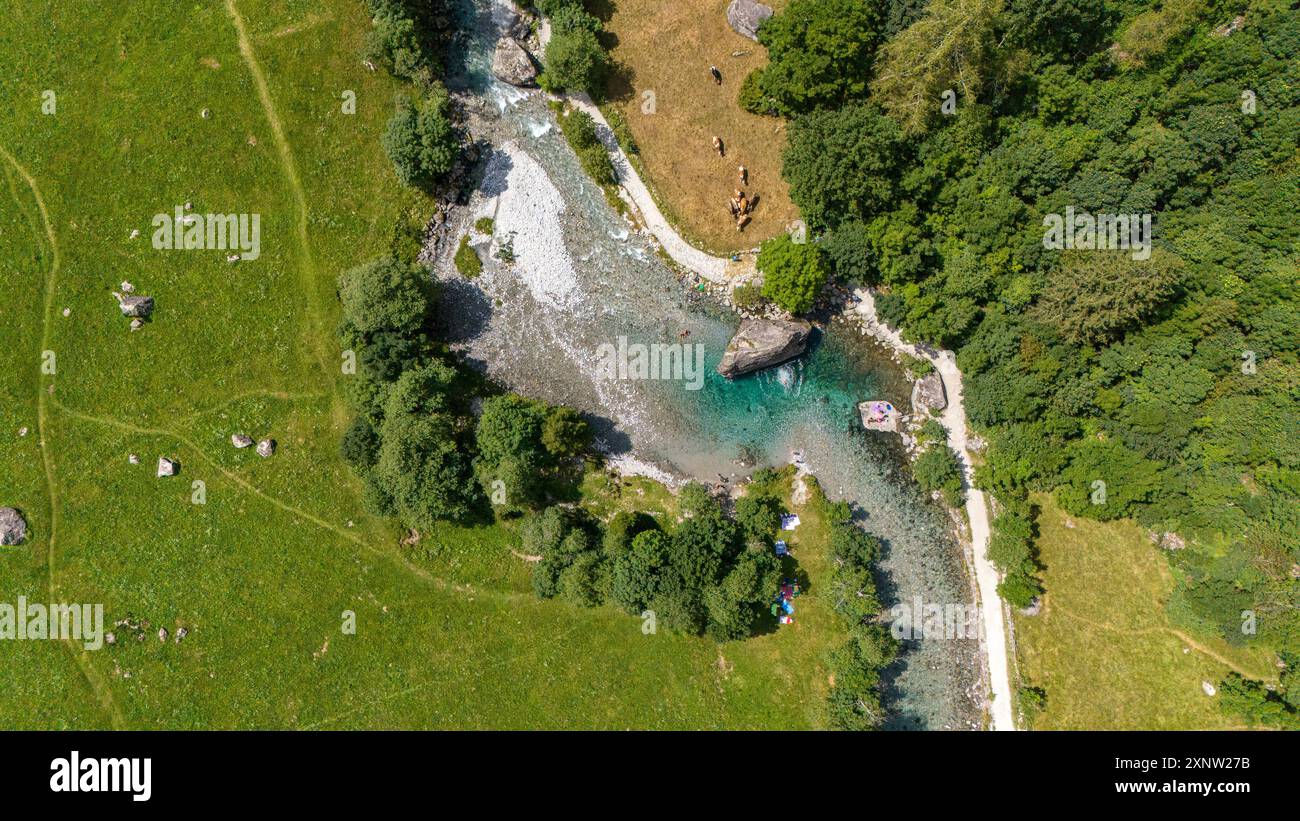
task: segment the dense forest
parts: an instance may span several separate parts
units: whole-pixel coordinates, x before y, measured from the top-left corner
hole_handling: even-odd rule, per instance
[[[783,172],[835,278],[878,288],[880,313],[909,338],[958,349],[971,424],[991,442],[976,482],[999,500],[990,555],[1007,573],[1001,591],[1011,603],[1024,606],[1039,594],[1030,491],[1052,491],[1072,515],[1102,519],[1131,517],[1152,531],[1169,553],[1179,584],[1169,611],[1180,622],[1235,643],[1259,641],[1282,653],[1300,648],[1300,290],[1297,283],[1300,189],[1300,5],[1288,0],[1107,0],[796,0],[759,30],[772,62],[746,80],[740,103],[753,111],[791,120]],[[1295,725],[1300,695],[1229,681],[1236,710],[1266,723]]]

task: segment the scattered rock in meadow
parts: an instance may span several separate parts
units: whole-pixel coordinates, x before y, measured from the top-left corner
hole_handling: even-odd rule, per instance
[[[157,476],[160,478],[173,476],[177,474],[179,470],[179,464],[174,460],[164,457],[159,457],[157,469]]]
[[[762,23],[773,15],[773,9],[766,5],[750,0],[734,0],[727,8],[726,14],[729,25],[738,33],[752,40],[758,41],[757,32]]]
[[[128,294],[133,294],[135,290],[135,286],[130,282],[125,280],[120,283],[120,287],[123,293]]]
[[[27,532],[27,525],[24,519],[17,509],[10,507],[1,507],[0,512],[0,545],[7,546],[18,545],[25,540]]]
[[[176,630],[174,641],[178,644],[187,636],[189,631],[186,627],[180,627]]]
[[[140,464],[140,459],[137,454],[131,453],[133,454],[129,454],[128,458],[129,464],[136,465]]]
[[[116,291],[112,294],[118,301],[123,316],[138,318],[147,318],[152,312],[154,308],[154,299],[149,296],[125,295]]]
[[[233,434],[231,437],[231,442],[234,447],[238,449],[243,449],[252,446],[254,443],[252,438],[244,434]]]
[[[158,631],[158,638],[160,642],[165,643],[169,637],[169,633],[165,627],[160,627]]]
[[[1216,695],[1217,691],[1213,684],[1211,682],[1203,680],[1201,684],[1202,690],[1208,696],[1212,696]]]
[[[129,327],[131,331],[137,331],[141,329],[144,325],[144,321],[139,318],[134,318],[131,322]]]
[[[260,440],[257,444],[256,451],[258,455],[264,458],[268,458],[274,454],[276,447],[275,439],[267,438]]]

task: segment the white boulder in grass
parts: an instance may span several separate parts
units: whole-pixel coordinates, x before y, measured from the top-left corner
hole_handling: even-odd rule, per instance
[[[27,525],[24,519],[17,509],[10,507],[0,507],[0,545],[9,546],[21,544],[25,540],[27,532]]]
[[[252,438],[244,434],[237,433],[231,436],[231,442],[234,447],[238,449],[248,448],[254,444]]]
[[[159,457],[157,468],[157,476],[160,478],[173,476],[177,474],[179,469],[179,463],[166,457]]]
[[[275,439],[267,438],[259,441],[256,448],[257,454],[264,458],[268,458],[274,454],[276,447]]]

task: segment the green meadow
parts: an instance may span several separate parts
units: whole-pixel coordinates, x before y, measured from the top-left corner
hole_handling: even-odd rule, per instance
[[[385,73],[368,71],[356,55],[368,22],[357,0],[197,2],[132,1],[121,3],[6,3],[0,46],[8,71],[0,89],[0,468],[0,505],[19,507],[31,527],[26,544],[0,549],[0,600],[104,603],[106,621],[149,620],[143,641],[119,628],[117,644],[95,651],[54,641],[0,641],[0,726],[7,728],[802,728],[819,726],[827,686],[824,653],[843,633],[816,588],[827,572],[819,493],[799,509],[806,523],[791,541],[812,581],[796,626],[733,645],[640,630],[642,622],[608,607],[586,610],[535,598],[509,528],[445,528],[405,547],[395,526],[362,513],[359,486],[337,452],[346,414],[334,284],[338,272],[383,252],[408,199],[378,145],[397,87]],[[196,213],[259,213],[261,256],[231,264],[222,250],[155,250],[150,220],[188,201]],[[588,481],[587,503],[603,516],[630,500],[673,516],[672,495],[641,481],[616,490],[598,471]],[[125,279],[158,301],[152,320],[133,333],[110,294]],[[233,433],[275,437],[280,447],[270,460],[229,445]],[[158,456],[179,460],[179,476],[155,478]],[[157,628],[189,630],[184,642],[157,640]],[[356,92],[355,114],[341,110],[348,90]],[[355,614],[355,635],[343,631],[345,610]]]
[[[1277,676],[1267,649],[1235,647],[1216,637],[1189,634],[1172,623],[1164,609],[1175,583],[1166,561],[1139,526],[1129,520],[1105,523],[1071,517],[1044,493],[1033,498],[1040,506],[1038,547],[1047,586],[1042,612],[1035,616],[1015,615],[1017,659],[1022,683],[1047,690],[1046,707],[1032,722],[1033,729],[1162,730],[1245,729],[1243,721],[1220,710],[1218,696],[1207,696],[1201,683],[1216,685],[1232,670],[1252,679],[1275,681]]]

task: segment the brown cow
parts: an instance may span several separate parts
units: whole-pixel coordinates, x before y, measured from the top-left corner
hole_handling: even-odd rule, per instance
[[[724,145],[720,137],[715,135],[712,139],[714,149],[717,151],[720,156],[725,156],[725,152]]]

